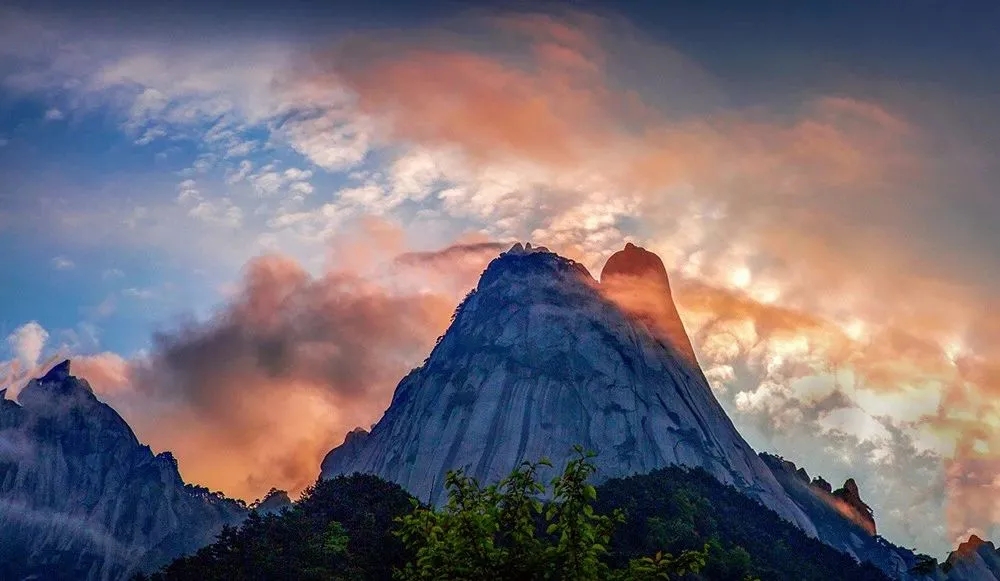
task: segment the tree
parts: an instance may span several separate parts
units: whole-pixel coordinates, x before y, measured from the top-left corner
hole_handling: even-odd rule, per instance
[[[622,513],[598,514],[593,505],[597,498],[596,488],[587,481],[596,469],[591,460],[594,455],[576,446],[575,456],[547,488],[537,480],[538,467],[551,465],[545,460],[535,463],[523,463],[499,484],[484,487],[461,471],[449,472],[447,476],[448,501],[440,511],[414,503],[414,512],[401,518],[398,535],[415,557],[396,574],[401,581],[457,581],[489,579],[504,581],[564,580],[569,581],[623,581],[670,580],[697,571],[704,565],[707,551],[687,551],[676,557],[658,552],[653,558],[634,559],[624,570],[612,571],[604,559],[614,526],[624,521]],[[546,504],[540,499],[547,494],[552,499]]]

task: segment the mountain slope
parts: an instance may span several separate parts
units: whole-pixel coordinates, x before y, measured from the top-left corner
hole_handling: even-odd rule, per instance
[[[87,382],[70,375],[70,361],[65,361],[23,388],[16,404],[0,392],[0,579],[83,579],[104,580],[124,578],[140,568],[154,568],[181,554],[189,552],[211,541],[224,524],[239,522],[246,511],[235,502],[182,482],[175,459],[168,453],[155,454],[139,442],[125,421],[110,407],[98,401]]]
[[[323,478],[355,472],[372,473],[398,483],[424,501],[441,502],[445,472],[460,467],[481,481],[497,481],[522,461],[548,457],[559,467],[576,443],[596,451],[600,478],[622,477],[674,464],[701,467],[724,483],[731,484],[814,536],[815,529],[735,428],[715,398],[696,363],[672,301],[662,261],[631,244],[608,262],[606,282],[597,283],[582,266],[545,250],[517,245],[490,263],[475,289],[457,310],[452,324],[423,365],[402,380],[386,413],[369,434],[357,430],[322,462]]]
[[[894,578],[909,578],[909,571],[917,564],[917,558],[911,551],[895,546],[875,534],[875,523],[869,508],[861,500],[854,480],[848,480],[843,488],[833,491],[831,486],[821,478],[810,481],[807,473],[790,462],[768,454],[760,454],[790,497],[807,514],[819,533],[819,538],[824,542],[850,555],[858,560],[872,563]]]
[[[402,380],[387,411],[370,433],[358,428],[323,460],[322,478],[355,472],[372,473],[397,483],[426,502],[441,503],[445,472],[459,467],[482,482],[495,482],[524,460],[548,457],[559,466],[575,443],[596,451],[600,480],[642,474],[671,465],[698,467],[766,506],[810,535],[862,562],[870,562],[893,578],[997,581],[990,567],[996,552],[989,547],[950,556],[945,565],[923,575],[911,571],[922,563],[918,556],[877,536],[873,516],[852,479],[835,491],[821,480],[810,482],[804,472],[776,457],[756,454],[742,438],[710,391],[672,299],[667,275],[659,257],[631,244],[608,259],[598,284],[582,266],[543,249],[518,244],[491,262],[476,287],[457,309],[452,324],[423,364]]]

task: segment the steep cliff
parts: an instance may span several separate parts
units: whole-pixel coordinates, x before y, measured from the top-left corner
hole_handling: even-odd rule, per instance
[[[128,425],[112,408],[98,401],[87,382],[70,375],[70,361],[65,361],[23,388],[17,402],[6,399],[6,394],[0,391],[0,579],[72,579],[105,580],[126,578],[137,570],[153,568],[209,543],[224,524],[240,522],[246,513],[240,504],[198,487],[183,484],[174,458],[167,452],[156,455],[139,442]]]
[[[359,430],[325,458],[322,469],[324,479],[357,471],[376,474],[399,484],[425,501],[442,501],[445,472],[460,467],[482,481],[497,481],[522,461],[548,457],[559,467],[576,443],[596,451],[600,479],[643,473],[672,464],[702,467],[724,483],[731,484],[812,534],[816,532],[807,518],[788,497],[764,463],[744,441],[714,397],[696,361],[670,296],[665,270],[657,256],[631,245],[610,260],[599,285],[581,265],[547,251],[517,245],[490,263],[476,288],[457,309],[453,323],[423,365],[402,380],[386,413],[368,435]]]

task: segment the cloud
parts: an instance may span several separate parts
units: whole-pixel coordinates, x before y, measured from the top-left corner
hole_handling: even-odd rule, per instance
[[[977,508],[994,494],[984,477],[962,478],[962,471],[985,475],[1000,452],[995,392],[999,337],[992,215],[987,153],[960,146],[961,130],[931,127],[925,114],[876,90],[786,91],[782,78],[770,82],[781,94],[744,92],[618,18],[566,13],[470,16],[443,28],[345,36],[332,46],[223,42],[186,45],[80,39],[72,52],[54,52],[52,23],[7,25],[3,49],[31,57],[3,81],[17,90],[69,94],[66,110],[104,106],[116,112],[124,131],[141,143],[165,137],[196,140],[202,150],[169,204],[104,214],[164,246],[187,243],[198,260],[209,247],[237,264],[263,247],[294,250],[314,259],[342,230],[368,213],[414,224],[406,237],[455,248],[404,257],[393,263],[393,288],[382,287],[387,297],[461,294],[499,240],[532,239],[594,268],[629,238],[661,254],[672,276],[674,296],[717,396],[755,445],[789,450],[872,483],[884,512],[880,526],[938,548],[957,531],[992,527],[993,513]],[[228,305],[214,318],[168,333],[149,365],[170,370],[165,358],[189,342],[211,344],[216,329],[246,329]],[[340,410],[338,397],[312,387],[321,373],[294,374],[281,404],[297,410],[319,393],[319,409]],[[346,295],[362,292],[344,281],[370,280],[357,264],[346,270],[360,278],[334,282],[335,267],[298,285],[304,288],[343,284]],[[176,241],[176,223],[187,218],[215,234]],[[195,454],[208,431],[183,445],[210,475],[209,454]],[[193,425],[211,424],[211,414],[177,404]],[[278,388],[254,375],[247,383],[254,394]],[[249,341],[225,357],[254,362]],[[149,400],[167,402],[174,391],[154,386]],[[928,493],[906,481],[910,473],[933,485]],[[947,495],[950,532],[938,528]],[[72,232],[103,232],[98,223],[88,222]],[[408,245],[373,236],[403,253]],[[296,159],[272,162],[279,149]],[[478,239],[454,239],[459,232],[475,232]],[[436,276],[420,278],[422,268],[433,268]],[[248,281],[239,296],[254,296]],[[178,389],[179,402],[194,399]],[[390,352],[400,338],[386,338]]]
[[[103,352],[91,355],[73,356],[72,361],[72,369],[74,374],[87,380],[96,393],[103,398],[112,397],[119,393],[130,389],[129,372],[130,374],[129,362],[118,354],[111,352]]]
[[[240,290],[208,320],[187,322],[154,336],[154,346],[145,358],[132,362],[129,378],[131,392],[117,395],[140,436],[155,447],[174,450],[186,478],[250,499],[274,486],[298,491],[315,479],[321,458],[349,429],[374,421],[385,407],[399,378],[423,357],[446,326],[456,297],[394,288],[359,275],[355,269],[336,269],[314,278],[293,260],[282,256],[264,256],[248,263]],[[95,389],[114,394],[121,384],[121,361],[107,354],[87,360],[81,373],[94,376]],[[347,247],[336,251],[355,254]]]
[[[60,110],[56,108],[49,108],[45,113],[43,118],[47,121],[56,121],[61,120],[65,118],[65,114]]]
[[[409,252],[398,255],[394,260],[394,264],[401,269],[400,275],[407,275],[426,280],[428,271],[435,274],[433,283],[423,280],[419,283],[425,287],[432,287],[437,291],[459,296],[476,286],[479,277],[490,261],[512,246],[514,242],[478,241],[456,243],[439,250],[431,251]]]
[[[57,270],[70,270],[75,268],[75,263],[67,258],[65,257],[59,256],[52,259],[52,263],[53,267]]]
[[[35,321],[31,321],[16,329],[12,334],[7,337],[7,341],[10,346],[17,360],[23,369],[34,368],[38,363],[49,336],[48,331]]]

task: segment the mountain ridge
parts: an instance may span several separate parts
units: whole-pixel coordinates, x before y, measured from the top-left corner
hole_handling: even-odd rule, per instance
[[[0,579],[22,578],[108,580],[122,579],[139,570],[153,568],[209,542],[224,524],[236,524],[247,514],[241,504],[184,483],[171,452],[154,453],[140,442],[126,421],[108,405],[99,401],[87,381],[70,375],[70,363],[67,359],[23,387],[16,402],[5,398],[0,403],[0,457]]]
[[[477,479],[496,480],[522,460],[546,456],[558,462],[566,458],[575,443],[597,450],[601,479],[647,471],[673,463],[703,467],[724,482],[734,484],[812,534],[809,521],[794,504],[782,502],[783,493],[775,478],[739,434],[713,395],[701,371],[664,335],[640,322],[648,310],[642,300],[625,310],[602,294],[603,288],[583,266],[541,248],[516,245],[492,261],[467,299],[456,310],[454,321],[425,363],[401,381],[386,413],[367,436],[354,436],[324,458],[322,477],[355,471],[370,472],[399,483],[423,500],[440,501],[445,471],[464,465]],[[629,264],[629,253],[643,256],[634,263],[649,264],[643,250],[632,245],[619,264]],[[643,274],[624,268],[615,274],[644,279]],[[666,277],[661,261],[652,271]],[[436,452],[442,442],[448,451]]]
[[[749,448],[715,398],[702,372],[671,296],[668,276],[660,257],[631,243],[608,259],[598,283],[583,266],[540,247],[517,244],[488,264],[477,285],[456,309],[451,325],[425,361],[400,381],[389,408],[370,431],[356,429],[322,461],[321,478],[356,472],[375,474],[398,484],[424,501],[440,502],[444,472],[459,467],[481,481],[496,481],[521,461],[549,457],[559,463],[576,443],[597,451],[599,481],[676,465],[704,468],[722,483],[732,485],[812,536],[860,561],[871,562],[895,579],[995,580],[1000,578],[959,574],[953,566],[947,577],[939,567],[929,577],[912,573],[919,556],[878,536],[873,514],[852,478],[836,491],[820,477],[811,482],[802,470]],[[536,370],[534,378],[518,373],[519,364]],[[647,445],[639,462],[632,456],[640,442]],[[630,391],[632,397],[619,400],[607,396]],[[656,439],[670,433],[667,443]]]

